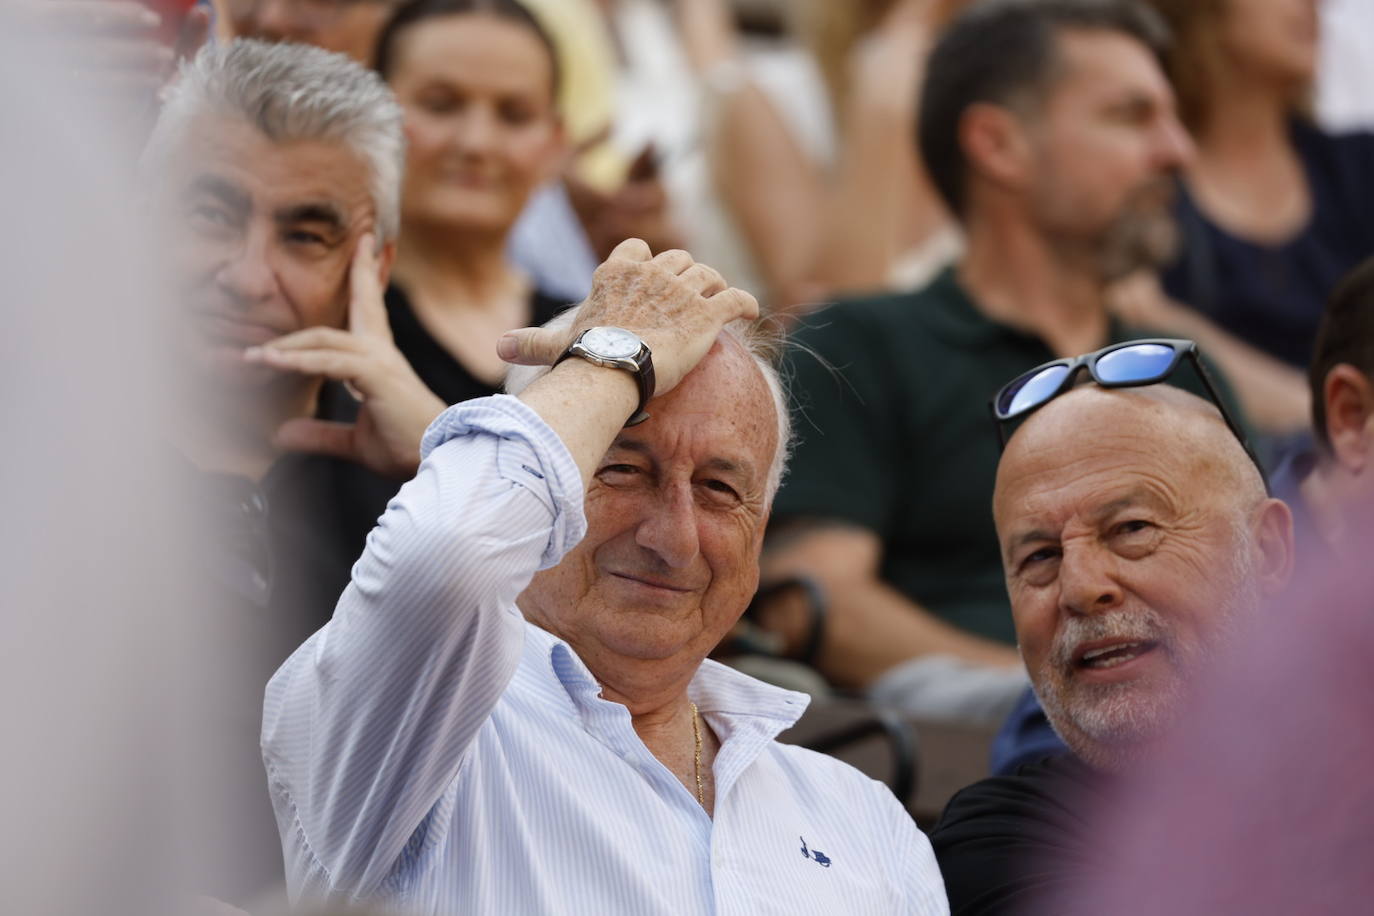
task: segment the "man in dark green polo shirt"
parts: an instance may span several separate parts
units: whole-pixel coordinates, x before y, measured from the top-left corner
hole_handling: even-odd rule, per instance
[[[975,6],[952,23],[931,53],[920,104],[919,144],[929,176],[966,232],[964,259],[919,292],[841,303],[808,317],[791,364],[800,442],[788,481],[776,500],[765,573],[770,579],[806,574],[819,583],[828,603],[828,617],[814,662],[834,684],[860,688],[924,714],[998,721],[1026,684],[1016,651],[990,502],[999,451],[986,406],[999,385],[1044,361],[1094,350],[1111,341],[1150,335],[1128,331],[1109,316],[1104,301],[1110,283],[1165,261],[1176,243],[1170,208],[1172,178],[1191,153],[1190,141],[1175,115],[1173,95],[1157,59],[1167,37],[1157,16],[1130,1],[1048,0],[1044,2]],[[762,618],[794,647],[806,644],[806,616],[783,600],[762,609]]]

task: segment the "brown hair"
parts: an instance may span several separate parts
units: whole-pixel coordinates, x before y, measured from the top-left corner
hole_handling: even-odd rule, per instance
[[[1209,116],[1209,101],[1211,88],[1220,78],[1226,66],[1226,57],[1221,44],[1222,25],[1230,13],[1227,0],[1147,0],[1166,21],[1173,36],[1173,45],[1165,60],[1166,69],[1178,100],[1181,119],[1188,128],[1195,133],[1206,124]],[[1290,102],[1292,113],[1308,115],[1311,107],[1310,85],[1296,92]]]
[[[1209,88],[1218,78],[1224,65],[1220,41],[1221,25],[1226,15],[1225,0],[1149,0],[1168,24],[1173,38],[1173,46],[1165,58],[1166,69],[1178,100],[1180,118],[1190,130],[1195,131],[1205,123],[1208,114],[1207,107]]]

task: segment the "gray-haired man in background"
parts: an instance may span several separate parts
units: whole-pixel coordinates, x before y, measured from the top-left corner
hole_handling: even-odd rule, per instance
[[[185,68],[155,127],[141,161],[141,177],[175,304],[171,358],[186,386],[171,436],[179,469],[217,541],[198,552],[196,612],[206,613],[221,638],[252,661],[217,664],[213,651],[196,661],[212,690],[201,707],[208,718],[225,721],[204,761],[226,773],[223,797],[211,804],[223,820],[215,826],[232,847],[224,872],[201,885],[216,896],[242,904],[264,886],[281,883],[282,865],[258,748],[262,688],[273,670],[292,649],[327,619],[359,547],[333,542],[333,470],[346,460],[398,478],[414,473],[423,429],[443,406],[420,382],[391,341],[381,294],[394,253],[404,149],[400,111],[379,77],[342,56],[305,46],[238,41],[205,50]],[[361,402],[356,423],[345,425],[314,419],[320,391],[329,379],[348,384]]]

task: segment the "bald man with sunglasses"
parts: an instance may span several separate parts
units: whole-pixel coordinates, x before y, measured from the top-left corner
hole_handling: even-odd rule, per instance
[[[1223,410],[1171,386],[1151,383],[1150,373],[1104,388],[1100,361],[1089,384],[1073,388],[1073,378],[1028,396],[1024,411],[997,421],[1024,419],[1009,435],[997,472],[994,513],[1018,646],[1044,710],[1071,753],[1019,768],[1017,775],[984,779],[953,797],[932,837],[955,913],[1024,912],[1066,887],[1092,867],[1094,848],[1083,830],[1116,774],[1169,731],[1198,677],[1205,675],[1262,602],[1285,587],[1293,566],[1292,516],[1285,502],[1269,497],[1261,471]],[[1008,385],[993,406],[1008,406],[1042,367]],[[1067,361],[1081,380],[1084,363]]]

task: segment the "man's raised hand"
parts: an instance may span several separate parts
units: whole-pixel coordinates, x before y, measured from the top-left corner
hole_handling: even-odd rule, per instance
[[[737,319],[755,319],[759,313],[758,303],[750,294],[727,286],[720,274],[708,266],[696,263],[686,251],[670,250],[653,257],[643,240],[629,239],[621,243],[596,271],[591,294],[580,308],[575,326],[570,330],[527,328],[507,333],[500,342],[500,355],[508,362],[527,365],[552,365],[581,331],[594,326],[617,326],[636,333],[652,351],[658,395],[671,390],[706,355],[724,326]]]
[[[351,424],[299,417],[285,422],[276,433],[276,444],[283,449],[332,455],[357,462],[378,473],[403,480],[414,474],[418,466],[420,441],[427,426],[446,406],[426,387],[394,344],[385,308],[374,236],[365,233],[358,243],[350,268],[349,331],[317,326],[289,334],[246,352],[244,357],[282,371],[321,376],[345,383],[361,400],[357,421]]]

